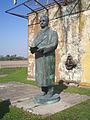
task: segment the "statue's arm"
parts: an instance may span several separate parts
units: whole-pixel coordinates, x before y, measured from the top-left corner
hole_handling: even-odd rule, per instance
[[[36,39],[34,38],[31,43],[30,47],[35,47],[36,45]]]
[[[57,32],[54,31],[51,36],[51,40],[50,44],[47,45],[44,49],[44,53],[47,53],[53,51],[57,48],[58,42],[58,37]]]
[[[37,34],[31,43],[30,48],[30,50],[32,54],[36,52],[37,52],[38,47],[36,45],[36,41],[38,34]]]

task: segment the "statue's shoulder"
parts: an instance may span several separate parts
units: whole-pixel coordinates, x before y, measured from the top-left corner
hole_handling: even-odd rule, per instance
[[[41,34],[41,31],[39,31],[38,33],[37,31],[37,36]]]
[[[50,28],[49,30],[52,35],[56,35],[57,37],[57,32],[54,30],[53,30]]]

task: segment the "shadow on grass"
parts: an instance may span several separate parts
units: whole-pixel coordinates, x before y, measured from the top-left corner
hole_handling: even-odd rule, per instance
[[[60,94],[63,90],[68,88],[68,86],[66,86],[63,82],[63,81],[62,79],[58,85],[54,85],[54,93],[56,93]]]
[[[9,99],[5,100],[4,100],[0,102],[0,119],[4,117],[4,115],[10,111],[9,107],[11,104]]]

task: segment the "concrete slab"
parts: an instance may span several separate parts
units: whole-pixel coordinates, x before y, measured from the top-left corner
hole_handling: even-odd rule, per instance
[[[17,83],[13,82],[11,83],[0,83],[0,97],[3,99],[10,99],[11,103],[16,102],[22,101],[23,100],[30,99],[37,95],[40,91],[40,89],[38,87],[31,85],[21,83]]]
[[[73,94],[61,92],[60,94],[60,98],[61,98],[59,102],[53,104],[41,105],[37,103],[36,104],[33,100],[36,95],[40,93],[40,89],[38,87],[30,85],[28,85],[20,83],[13,83],[15,82],[11,83],[0,84],[0,97],[3,99],[10,99],[12,105],[18,107],[18,108],[22,108],[27,111],[31,112],[38,115],[50,115],[56,113],[73,106],[82,102],[88,99],[90,99],[90,97],[85,95]]]
[[[41,105],[37,103],[34,103],[33,99],[29,99],[21,102],[15,103],[13,105],[19,108],[23,108],[25,110],[33,113],[39,115],[46,115],[44,116],[49,115],[50,115],[61,111],[68,108],[80,103],[88,99],[90,99],[90,97],[83,95],[75,94],[71,94],[62,92],[60,95],[61,99],[59,102],[53,104]]]
[[[0,77],[6,77],[8,75],[6,74],[0,74]]]

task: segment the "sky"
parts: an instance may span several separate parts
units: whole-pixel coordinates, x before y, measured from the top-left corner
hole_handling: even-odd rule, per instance
[[[0,55],[4,55],[2,56],[8,55],[12,55],[17,54],[15,55],[20,56],[27,57],[28,45],[28,20],[21,18],[5,13],[5,11],[13,7],[15,7],[14,3],[13,5],[13,0],[0,0]],[[19,4],[27,0],[18,0],[18,3],[16,4]]]
[[[20,56],[27,57],[28,51],[28,20],[26,19],[15,16],[5,13],[5,11],[18,5],[28,0],[17,0],[17,4],[15,6],[14,4],[14,0],[0,0],[0,56],[3,55],[3,56],[10,55],[15,55]],[[25,5],[23,10],[20,6],[20,11],[19,11],[21,14],[24,13],[29,13],[31,12],[29,8],[27,11],[27,7],[26,9]],[[32,0],[31,3],[31,8],[32,6],[35,10],[37,7],[41,7],[41,6],[36,4],[35,1]],[[18,10],[19,9],[14,9],[16,10],[11,12],[18,13]],[[45,0],[41,0],[41,1],[43,4],[47,2]],[[48,2],[52,2],[54,0],[47,0]]]

